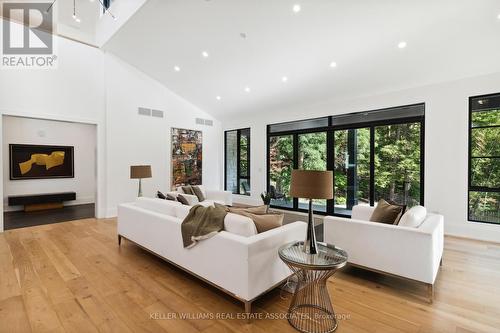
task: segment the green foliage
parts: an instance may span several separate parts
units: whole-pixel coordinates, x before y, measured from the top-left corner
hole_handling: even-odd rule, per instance
[[[412,206],[418,204],[420,199],[420,123],[408,123],[406,124],[388,125],[375,128],[375,197],[377,201],[379,198],[387,199]]]
[[[315,170],[322,171],[326,170],[327,157],[326,154],[326,132],[319,132],[315,133],[303,134],[299,135],[299,155],[298,157],[299,169],[308,170]]]
[[[471,185],[474,186],[488,188],[500,188],[500,127],[484,127],[487,126],[500,126],[500,110],[487,110],[472,113],[472,125],[470,141],[471,147],[471,171]],[[500,194],[493,192],[473,192],[469,192],[469,201],[470,219],[491,222],[500,223]]]
[[[420,196],[420,123],[379,126],[375,128],[375,181],[376,199],[383,198],[411,205],[418,204]],[[354,130],[337,130],[334,134],[335,145],[334,152],[335,198],[336,205],[346,205],[348,187],[354,184],[348,184],[348,174],[349,168],[356,167],[356,198],[362,202],[369,202],[370,194],[370,131],[368,127]],[[271,185],[275,186],[278,192],[288,196],[289,190],[293,157],[293,136],[270,137],[270,162],[271,166],[270,175]],[[298,136],[299,146],[298,167],[307,170],[326,170],[327,161],[326,132],[302,134]],[[356,165],[349,166],[348,138],[350,131],[356,136]],[[324,200],[318,203],[324,204]]]
[[[288,199],[291,179],[291,172],[293,168],[293,138],[290,134],[286,136],[276,136],[270,138],[270,184],[275,187],[277,192],[285,194]]]

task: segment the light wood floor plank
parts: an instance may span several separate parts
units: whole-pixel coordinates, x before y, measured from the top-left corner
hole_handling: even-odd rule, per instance
[[[116,221],[112,219],[88,219],[78,221],[11,230],[0,235],[0,332],[188,332],[218,332],[296,332],[284,318],[291,296],[277,289],[254,302],[255,316],[262,317],[249,323],[238,318],[244,311],[240,302],[126,241],[118,248],[116,238]],[[436,299],[431,305],[425,301],[425,287],[416,283],[348,267],[329,280],[328,287],[336,312],[342,316],[337,332],[381,332],[385,333],[398,332],[424,333],[431,332],[500,332],[500,318],[500,244],[446,237],[445,242],[444,263],[436,282]],[[213,320],[206,320],[207,315],[215,316]]]

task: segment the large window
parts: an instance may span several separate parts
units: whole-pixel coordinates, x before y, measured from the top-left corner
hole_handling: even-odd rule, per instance
[[[227,131],[225,133],[225,189],[235,194],[250,195],[250,128],[242,129]]]
[[[468,220],[476,222],[496,223],[500,223],[500,112],[500,94],[470,98],[469,123],[469,163],[468,192]]]
[[[314,170],[323,171],[327,169],[327,136],[326,132],[315,132],[317,133],[298,134],[298,154],[297,163],[298,169],[307,170]],[[326,200],[320,199],[313,201],[313,209],[317,211],[326,212],[327,204]],[[300,209],[308,209],[309,200],[307,199],[299,198],[298,205]]]
[[[307,209],[307,202],[302,199],[289,198],[289,190],[292,168],[311,170],[334,170],[334,200],[313,200],[313,207],[316,212],[333,215],[350,216],[354,205],[362,204],[373,205],[381,198],[410,206],[423,203],[423,172],[424,104],[359,113],[313,119],[287,123],[268,125],[268,190],[271,194],[273,206],[301,211]]]
[[[350,215],[353,206],[359,204],[370,204],[370,155],[370,128],[364,128],[340,130],[335,131],[334,143],[334,191],[335,195],[334,202],[334,212],[343,215]]]
[[[289,196],[290,190],[291,172],[294,167],[294,152],[293,135],[285,135],[281,136],[273,136],[269,138],[269,187],[268,191],[271,196],[271,204],[280,207],[286,207],[293,208],[293,203],[291,197]]]

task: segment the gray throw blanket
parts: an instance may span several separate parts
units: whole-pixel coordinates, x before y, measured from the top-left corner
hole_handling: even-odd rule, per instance
[[[184,248],[190,248],[195,246],[198,241],[212,237],[224,228],[224,219],[227,213],[225,206],[215,203],[215,207],[211,206],[206,207],[199,205],[193,206],[181,225],[181,229]]]

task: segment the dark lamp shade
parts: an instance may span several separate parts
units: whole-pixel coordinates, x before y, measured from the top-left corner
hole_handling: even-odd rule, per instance
[[[138,165],[136,166],[131,166],[130,169],[130,178],[133,179],[151,178],[152,177],[151,166],[149,165]]]
[[[291,177],[290,196],[295,198],[318,199],[333,199],[333,171],[322,171],[300,170],[294,169],[292,172]]]

